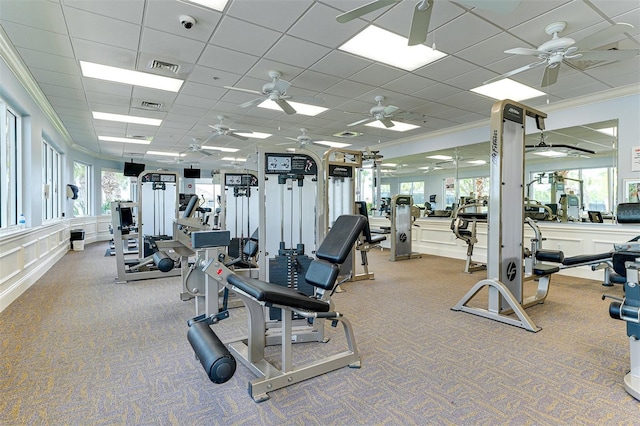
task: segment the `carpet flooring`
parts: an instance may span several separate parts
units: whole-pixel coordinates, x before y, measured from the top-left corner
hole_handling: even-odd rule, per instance
[[[389,262],[389,251],[372,251],[369,257],[376,279],[343,284],[344,292],[333,295],[336,308],[351,320],[362,359],[362,369],[344,368],[271,393],[269,401],[254,403],[246,391],[253,374],[240,363],[232,380],[222,385],[211,384],[186,339],[186,321],[194,315],[193,301],[180,301],[180,277],[115,284],[116,258],[104,256],[108,243],[85,244],[85,251],[70,251],[53,268],[0,315],[0,424],[5,425],[530,425],[640,425],[640,403],[624,392],[623,379],[629,368],[629,351],[624,322],[608,318],[608,302],[600,300],[603,293],[622,296],[622,287],[604,288],[597,282],[555,275],[546,303],[526,310],[542,331],[535,333],[450,309],[485,273],[463,274],[464,261],[426,255],[419,259]],[[322,356],[344,346],[343,330],[326,327],[330,342],[294,345],[295,363]],[[213,326],[223,341],[246,331],[245,308],[232,309],[230,318]]]

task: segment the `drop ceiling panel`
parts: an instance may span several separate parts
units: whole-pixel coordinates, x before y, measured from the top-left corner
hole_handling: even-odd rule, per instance
[[[447,37],[437,37],[437,50],[451,54],[467,48],[469,43],[469,28],[473,28],[473,37],[474,41],[481,41],[497,35],[500,31],[499,29],[482,19],[467,13],[443,25],[439,31],[446,32]]]
[[[40,30],[53,32],[65,35],[67,31],[60,4],[56,2],[40,2],[37,7],[39,12],[34,14],[34,3],[29,1],[2,1],[0,21],[4,27],[5,22],[13,22],[32,27]]]
[[[441,82],[451,78],[468,72],[476,68],[470,63],[455,57],[456,56],[448,56],[439,60],[417,70],[414,72],[417,74],[435,81]]]
[[[199,41],[206,42],[210,39],[213,32],[222,17],[222,13],[206,8],[199,7],[178,1],[156,0],[151,1],[146,1],[146,10],[143,25],[147,27]],[[179,19],[180,15],[188,15],[192,17],[196,20],[196,24],[190,29],[185,29],[182,25]]]
[[[342,78],[347,78],[370,65],[373,61],[340,51],[334,50],[317,62],[312,65],[310,69],[320,72],[323,72],[331,75],[342,76]]]
[[[175,61],[190,63],[195,64],[206,44],[203,42],[159,31],[149,28],[145,28],[142,32],[140,51],[141,51],[156,57],[160,60]]]
[[[75,60],[72,58],[50,54],[23,48],[18,51],[23,60],[28,66],[66,74],[79,75],[79,70]]]
[[[65,16],[70,34],[74,37],[95,42],[123,48],[131,50],[136,50],[139,45],[141,26],[127,22],[88,12],[72,8],[65,8]]]
[[[33,28],[23,25],[2,21],[2,27],[10,38],[14,46],[18,48],[24,48],[47,53],[51,53],[73,59],[74,55],[68,35],[48,31],[44,31],[37,28]]]
[[[304,68],[309,67],[328,54],[331,50],[318,44],[305,41],[289,36],[285,35],[275,43],[273,47],[266,53],[266,58],[271,60]]]
[[[335,18],[338,13],[332,8],[320,3],[315,3],[291,28],[288,33],[293,36],[308,41],[320,44],[326,47],[332,48],[337,45],[341,45],[353,36],[353,31],[347,26],[337,22]]]
[[[72,88],[77,89],[83,89],[80,77],[56,72],[38,68],[33,67],[29,69],[31,72],[38,81],[43,83],[48,84]]]
[[[502,59],[507,55],[504,51],[524,44],[519,39],[507,33],[503,32],[492,37],[474,44],[467,48],[457,52],[455,56],[462,59],[479,66],[483,66]]]
[[[64,6],[79,9],[96,14],[105,16],[135,24],[139,24],[142,20],[145,3],[145,0],[111,0],[107,2],[80,0],[64,0]]]
[[[226,16],[221,22],[210,42],[218,46],[259,57],[264,55],[274,42],[276,42],[281,35],[281,33],[250,23]],[[238,34],[251,34],[251,37],[239,37]]]
[[[488,11],[477,8],[473,8],[473,13],[483,17],[498,26],[504,29],[509,29],[547,13],[573,0],[545,0],[543,1],[531,1],[521,2],[517,9],[509,13],[503,14]]]
[[[251,67],[257,62],[258,57],[212,45],[208,44],[205,48],[200,58],[197,63],[203,66],[230,72],[246,69]]]
[[[294,24],[299,18],[313,3],[313,1],[307,0],[298,0],[294,1],[288,0],[271,0],[269,1],[237,1],[231,2],[227,12],[229,16],[231,16],[264,26],[277,31],[284,32]]]
[[[304,88],[311,91],[318,92],[322,92],[335,85],[342,80],[338,77],[314,71],[308,70],[303,72],[293,79],[291,82],[293,86]]]

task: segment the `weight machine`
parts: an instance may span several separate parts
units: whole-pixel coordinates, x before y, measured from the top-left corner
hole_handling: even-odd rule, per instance
[[[399,194],[392,197],[390,206],[391,214],[390,220],[391,224],[391,255],[390,260],[395,261],[416,258],[422,258],[421,254],[417,253],[411,251],[412,239],[412,229],[415,219],[420,213],[418,208],[413,205],[413,200],[411,195],[403,195]]]
[[[112,225],[117,269],[116,283],[121,283],[142,279],[159,278],[180,275],[181,271],[179,267],[175,267],[177,262],[177,254],[171,247],[164,251],[158,248],[158,241],[172,239],[173,222],[178,214],[178,202],[179,198],[178,173],[163,171],[144,171],[138,176],[137,189],[138,202],[111,202]],[[128,257],[124,247],[128,240],[138,238],[138,247],[143,256],[136,258]]]
[[[532,266],[532,274],[525,274],[523,268],[524,208],[524,142],[526,117],[534,118],[538,130],[543,131],[546,114],[511,100],[504,100],[494,103],[491,112],[490,188],[488,218],[487,278],[476,283],[451,310],[470,313],[523,328],[529,331],[537,332],[541,329],[534,323],[525,311],[527,307],[545,302],[551,275],[559,270],[558,266],[537,263]],[[473,307],[467,305],[485,286],[488,290],[487,308]],[[535,294],[527,298],[523,297],[523,284],[529,280],[538,280],[538,288]]]

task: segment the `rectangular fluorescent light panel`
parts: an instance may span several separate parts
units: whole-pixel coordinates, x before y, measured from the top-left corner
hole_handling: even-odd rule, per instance
[[[92,114],[94,119],[120,122],[145,125],[160,126],[163,120],[135,116],[116,114],[107,113],[92,111]]]
[[[195,4],[211,9],[221,12],[223,12],[228,0],[181,0],[182,2]]]
[[[466,162],[469,164],[478,165],[483,165],[487,163],[485,160],[470,160]]]
[[[247,133],[237,132],[233,132],[235,133],[242,136],[250,138],[263,139],[265,139],[271,136],[272,136],[272,134],[257,132]]]
[[[315,116],[327,110],[327,108],[305,104],[291,101],[287,101],[296,111],[299,114],[310,116]],[[282,112],[282,109],[273,101],[267,99],[256,106],[259,107],[278,111]]]
[[[100,141],[112,142],[116,142],[136,144],[145,144],[147,145],[151,143],[151,139],[129,138],[120,137],[102,136],[97,136]]]
[[[174,152],[158,151],[147,151],[146,154],[153,155],[161,156],[178,157],[183,157],[187,154],[182,153],[182,154]]]
[[[431,155],[433,156],[428,156],[425,158],[429,158],[431,159],[447,161],[453,159],[453,157],[444,155]]]
[[[470,89],[470,91],[498,100],[510,99],[515,101],[519,101],[533,98],[545,95],[545,93],[533,88],[506,78],[489,84]]]
[[[93,78],[115,82],[151,88],[173,92],[178,92],[183,84],[183,80],[130,70],[83,61],[80,61],[81,68],[83,76]]]
[[[439,59],[446,56],[446,54],[423,45],[408,46],[408,39],[375,26],[371,25],[338,48],[347,52],[409,71],[412,71]]]
[[[223,157],[222,160],[225,161],[243,162],[247,161],[246,160],[246,158],[242,158],[238,157],[239,158],[229,157]]]
[[[334,148],[344,148],[352,145],[350,144],[337,142],[329,141],[314,141],[314,143]]]
[[[541,151],[533,152],[534,155],[537,155],[547,157],[566,157],[568,153],[564,152],[557,151],[551,150],[543,150],[545,151]]]
[[[612,127],[611,128],[607,128],[595,129],[596,131],[604,134],[610,136],[615,137],[615,132],[616,128]]]
[[[201,146],[201,149],[216,150],[216,151],[227,152],[236,152],[240,150],[235,148],[231,148],[212,146]]]
[[[378,120],[365,124],[367,126],[385,129],[394,131],[403,132],[415,129],[419,127],[419,126],[406,123],[402,122],[397,122],[392,120],[392,123],[394,123],[394,126],[388,128],[380,122]]]

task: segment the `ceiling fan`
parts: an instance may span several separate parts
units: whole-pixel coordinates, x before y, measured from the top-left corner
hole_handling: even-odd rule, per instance
[[[181,152],[180,151],[180,155],[194,153],[199,153],[207,156],[211,156],[212,154],[211,152],[205,149],[203,149],[202,145],[197,142],[200,141],[196,138],[193,138],[193,143],[191,143],[187,149]]]
[[[511,71],[484,82],[486,84],[493,82],[533,69],[544,66],[545,70],[542,80],[541,87],[549,86],[557,82],[560,66],[563,60],[571,60],[578,59],[583,60],[610,61],[628,59],[638,54],[640,50],[636,49],[624,50],[590,50],[610,38],[633,29],[632,25],[624,23],[618,23],[606,28],[578,41],[568,37],[559,37],[559,33],[566,28],[566,22],[555,22],[545,27],[545,33],[552,35],[552,39],[540,45],[537,49],[527,48],[515,48],[504,51],[506,53],[518,55],[536,56],[541,60]]]
[[[243,130],[231,129],[227,126],[222,123],[227,117],[223,115],[218,115],[217,117],[220,123],[208,126],[213,129],[212,135],[207,138],[203,143],[204,144],[220,136],[228,136],[236,138],[244,141],[248,140],[248,137],[242,135],[239,133],[250,134],[254,132],[247,130]]]
[[[316,97],[294,97],[286,93],[291,85],[290,82],[280,79],[282,73],[273,70],[268,73],[272,81],[264,84],[261,91],[253,90],[230,86],[223,86],[227,89],[262,95],[266,95],[244,103],[238,106],[245,108],[252,106],[256,106],[266,100],[274,101],[286,114],[291,115],[296,113],[296,111],[287,100],[295,100],[305,104],[316,105],[320,105],[324,104],[324,100]]]
[[[314,144],[326,148],[326,146],[317,142],[317,141],[313,140],[307,135],[308,129],[304,128],[300,129],[301,134],[294,138],[292,137],[287,137],[285,138],[296,142],[301,147],[303,147],[310,144]],[[287,142],[278,144],[276,145],[281,145],[292,144],[292,142]]]
[[[434,0],[419,0],[414,9],[408,41],[409,46],[421,44],[425,42],[427,37]],[[456,0],[460,3],[470,6],[505,14],[511,12],[520,4],[521,0],[485,1],[487,0]],[[377,10],[401,1],[402,0],[376,0],[337,16],[336,20],[342,24]]]
[[[379,95],[374,98],[377,103],[377,105],[371,108],[369,112],[369,117],[354,122],[347,125],[349,127],[367,123],[374,121],[380,121],[386,128],[394,127],[394,123],[391,119],[392,117],[397,120],[414,119],[425,119],[422,115],[402,110],[398,107],[393,105],[385,106],[382,103],[386,97]]]

